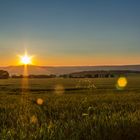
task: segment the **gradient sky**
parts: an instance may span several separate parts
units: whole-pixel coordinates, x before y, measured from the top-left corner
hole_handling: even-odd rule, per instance
[[[16,55],[23,54],[26,48],[28,53],[35,56],[34,59],[34,63],[38,65],[108,65],[136,64],[140,64],[140,0],[0,0],[0,66],[14,65],[18,64],[19,59]]]

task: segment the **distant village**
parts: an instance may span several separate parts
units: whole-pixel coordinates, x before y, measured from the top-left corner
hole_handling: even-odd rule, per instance
[[[30,75],[26,76],[22,75],[10,75],[7,71],[1,70],[0,71],[0,79],[2,79],[15,78],[15,79],[27,77],[25,78],[54,78],[58,77],[63,78],[112,78],[122,76],[127,76],[131,74],[140,74],[140,71],[134,71],[126,70],[122,70],[118,71],[120,70],[114,71],[115,70],[109,71],[85,71],[72,73],[68,74],[58,75],[50,74],[52,75]]]

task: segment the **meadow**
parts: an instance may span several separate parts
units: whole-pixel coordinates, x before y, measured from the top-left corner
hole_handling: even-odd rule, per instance
[[[122,90],[116,89],[117,78],[103,78],[87,79],[85,78],[81,79],[75,78],[68,79],[70,78],[62,79],[64,78],[41,79],[10,79],[0,80],[0,139],[3,140],[119,140],[123,139],[128,140],[140,140],[140,81],[140,76],[131,76],[127,78],[129,84]]]

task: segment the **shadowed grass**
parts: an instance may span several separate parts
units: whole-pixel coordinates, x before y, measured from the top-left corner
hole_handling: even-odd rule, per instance
[[[92,79],[97,88],[95,89],[87,87],[93,87],[85,84],[86,89],[81,89],[81,84],[78,90],[76,84],[79,83],[79,79],[49,79],[41,80],[37,81],[32,79],[29,83],[28,96],[21,93],[20,86],[20,80],[4,80],[0,80],[0,127],[0,139],[9,140],[44,140],[88,140],[122,140],[126,139],[130,140],[135,139],[140,139],[140,92],[140,88],[138,84],[140,78],[130,78],[128,87],[124,90],[115,90],[115,79]],[[59,82],[60,88],[60,94],[55,94],[55,87]],[[63,91],[64,90],[61,94],[61,87]],[[52,88],[52,91],[47,90]],[[26,92],[26,89],[23,91]]]
[[[31,95],[26,101],[28,103],[23,105],[19,102],[20,100],[20,96],[14,95],[6,96],[8,97],[3,96],[1,97],[0,106],[0,139],[62,139],[102,139],[100,140],[109,139],[136,139],[140,138],[140,133],[139,135],[140,127],[140,94],[126,94],[122,95],[120,94],[116,95],[112,94],[102,95],[66,95],[59,96],[51,95],[46,95]],[[36,100],[41,96],[43,101],[44,101],[42,105],[38,105]]]

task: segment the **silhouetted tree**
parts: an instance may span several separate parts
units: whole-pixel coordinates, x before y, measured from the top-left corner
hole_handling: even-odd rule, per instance
[[[92,74],[87,74],[86,73],[85,78],[92,78]]]
[[[98,78],[99,76],[100,75],[96,74],[95,73],[94,78]]]
[[[0,79],[8,79],[9,77],[9,73],[7,71],[1,70],[0,71]]]

